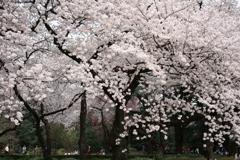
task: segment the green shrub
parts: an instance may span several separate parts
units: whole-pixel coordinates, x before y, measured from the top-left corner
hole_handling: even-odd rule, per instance
[[[151,158],[147,158],[138,157],[131,159],[132,160],[153,160]]]
[[[74,158],[62,158],[64,159],[60,159],[63,160],[77,160]]]
[[[91,158],[88,160],[109,160],[111,159],[105,158]]]
[[[57,153],[59,155],[64,155],[65,151],[66,152],[64,148],[62,148],[58,150]]]
[[[44,158],[42,157],[31,157],[25,156],[27,157],[23,157],[16,160],[44,160]]]
[[[7,156],[3,157],[0,157],[0,160],[15,160],[11,157]]]
[[[131,148],[129,149],[130,153],[139,153],[139,151],[135,148]]]

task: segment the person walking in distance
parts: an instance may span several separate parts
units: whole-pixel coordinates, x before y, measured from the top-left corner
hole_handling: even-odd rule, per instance
[[[10,146],[6,145],[5,150],[5,154],[8,155],[9,155],[9,147]]]
[[[34,155],[38,155],[38,146],[37,144],[34,150]]]
[[[195,150],[195,154],[198,155],[199,155],[199,150],[198,146]]]
[[[22,153],[25,154],[26,154],[26,149],[27,149],[25,145],[24,145],[22,149]]]
[[[88,148],[87,153],[90,154],[91,154],[91,146],[88,146]]]
[[[20,146],[19,150],[19,154],[22,154],[22,146]]]
[[[146,150],[145,145],[142,145],[142,153],[145,154],[146,154]]]

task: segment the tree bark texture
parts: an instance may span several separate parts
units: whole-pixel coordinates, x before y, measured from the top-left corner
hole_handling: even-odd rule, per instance
[[[183,139],[183,130],[182,125],[176,125],[178,126],[174,126],[175,130],[175,153],[178,154],[182,154]]]
[[[51,128],[47,119],[43,118],[42,121],[44,124],[46,132],[46,144],[44,149],[43,147],[43,156],[45,160],[52,160],[51,150],[52,146],[51,130]]]
[[[229,156],[234,156],[235,154],[236,152],[237,154],[237,150],[238,146],[235,142],[234,140],[230,139],[229,140]]]
[[[153,154],[153,147],[152,143],[147,142],[146,144],[145,142],[146,146],[146,150],[147,154]]]
[[[86,124],[87,106],[86,97],[86,92],[84,92],[81,100],[81,104],[80,117],[80,130],[79,147],[80,154],[79,159],[81,160],[85,160],[87,159],[86,146],[86,140],[85,136]]]
[[[155,142],[156,150],[157,150],[155,156],[155,160],[163,160],[163,155],[164,157],[163,153],[164,146],[163,148],[164,137],[163,139],[164,135],[163,133],[159,131],[160,141],[159,142]]]
[[[108,153],[109,151],[110,144],[109,139],[109,131],[106,124],[105,125],[105,121],[103,113],[103,108],[101,111],[101,115],[102,121],[101,122],[103,130],[104,144],[105,152]]]
[[[204,149],[204,157],[208,159],[212,159],[213,157],[213,143],[208,140],[206,142],[205,140],[206,146]]]
[[[126,143],[126,139],[121,139],[121,141],[119,145],[116,145],[116,139],[119,138],[119,134],[123,132],[124,130],[122,123],[121,123],[124,119],[124,112],[121,108],[120,110],[120,106],[119,104],[116,108],[115,113],[115,117],[112,128],[111,133],[111,143],[113,154],[111,160],[123,160],[127,159],[127,154],[122,152],[123,149],[126,149],[127,145]]]

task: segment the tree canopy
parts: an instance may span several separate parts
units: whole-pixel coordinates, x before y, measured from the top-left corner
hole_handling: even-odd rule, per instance
[[[126,131],[129,127],[142,127],[149,133],[160,130],[165,135],[167,128],[176,119],[178,124],[188,123],[200,118],[205,120],[205,124],[208,129],[202,138],[206,141],[223,143],[225,134],[240,144],[239,115],[239,86],[240,70],[239,66],[240,26],[240,14],[237,1],[231,0],[222,1],[168,0],[159,1],[153,0],[140,0],[136,1],[122,0],[86,0],[82,1],[74,0],[2,0],[0,7],[0,17],[1,21],[0,28],[0,75],[0,113],[10,109],[12,114],[6,114],[5,118],[9,118],[17,124],[22,116],[21,106],[26,106],[30,112],[29,103],[39,113],[45,116],[72,108],[73,102],[77,102],[82,93],[86,92],[88,102],[99,96],[106,96],[110,101],[108,107],[115,108],[115,115],[112,130],[112,138],[111,142],[115,151],[124,150],[126,143],[120,139],[129,135]],[[133,108],[127,106],[138,86],[142,88],[140,92],[149,96],[142,96],[140,100],[142,105],[147,106],[145,115],[139,112],[128,117],[125,115],[133,110],[138,110],[137,105]],[[63,100],[64,105],[59,104],[59,97]],[[64,86],[67,91],[62,93]],[[132,134],[137,134],[134,129]],[[72,89],[75,92],[67,92]],[[46,105],[51,103],[57,105]]]

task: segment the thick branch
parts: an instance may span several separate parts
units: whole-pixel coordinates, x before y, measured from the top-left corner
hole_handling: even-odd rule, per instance
[[[188,118],[189,119],[179,120],[172,120],[169,122],[161,122],[161,124],[166,124],[168,126],[174,126],[183,125],[187,125],[192,122],[201,120],[205,118],[204,115],[200,114],[195,114],[195,115]]]
[[[9,132],[12,131],[16,130],[17,126],[16,124],[14,127],[5,129],[5,130],[0,133],[0,137]]]
[[[64,108],[51,112],[47,113],[42,115],[41,117],[43,117],[55,114],[61,112],[62,112],[68,109],[73,106],[73,104],[81,98],[84,93],[84,92],[80,94],[76,94],[72,99],[68,106]]]
[[[19,125],[15,125],[14,127],[10,128],[10,127],[1,132],[0,133],[0,137],[7,133],[11,131],[13,131],[17,129],[17,127],[21,125],[21,121]],[[22,119],[24,120],[30,117],[31,116],[33,116],[31,114],[27,116]]]

